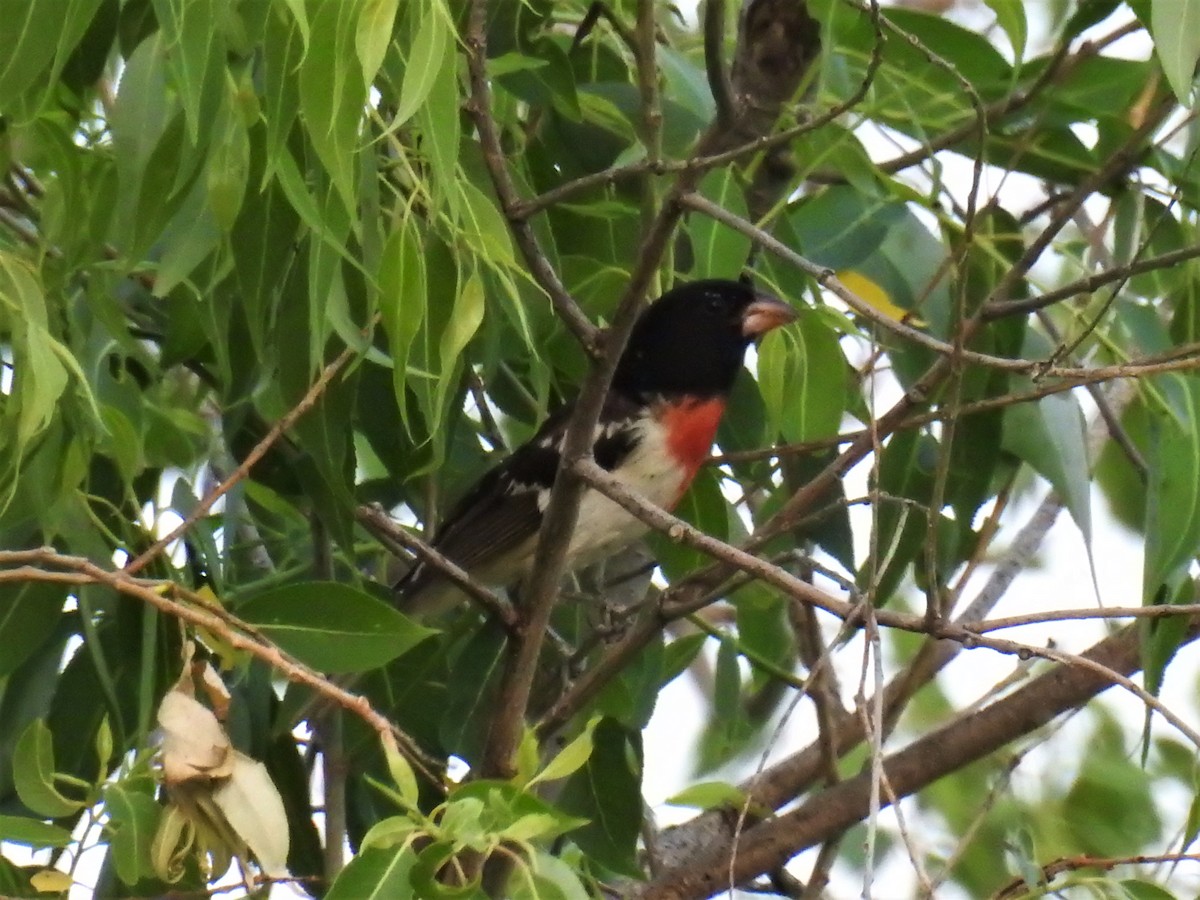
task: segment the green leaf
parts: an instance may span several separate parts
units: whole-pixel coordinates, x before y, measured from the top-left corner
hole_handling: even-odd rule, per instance
[[[1025,14],[1025,4],[1020,0],[985,0],[986,5],[996,16],[997,22],[1004,31],[1012,46],[1015,58],[1018,63],[1023,59],[1026,46],[1027,34],[1027,24]]]
[[[13,331],[13,371],[12,394],[16,401],[17,414],[14,428],[17,448],[22,448],[49,425],[57,412],[57,402],[69,383],[68,371],[63,361],[74,358],[50,333],[46,298],[36,272],[26,261],[0,250],[0,310],[7,309],[21,326]]]
[[[1162,822],[1155,804],[1152,783],[1146,771],[1127,755],[1117,723],[1109,721],[1100,724],[1087,742],[1090,751],[1083,756],[1081,772],[1062,802],[1062,821],[1080,852],[1098,856],[1110,856],[1128,852],[1129,847],[1145,846],[1161,837]]]
[[[413,120],[422,135],[422,146],[430,169],[428,182],[435,207],[453,209],[458,200],[461,184],[458,179],[458,164],[461,136],[460,116],[446,113],[458,109],[461,100],[459,86],[457,53],[445,52],[428,93],[427,101],[419,105]],[[412,4],[409,9],[423,8],[422,4]]]
[[[1176,900],[1176,894],[1154,883],[1138,879],[1126,879],[1118,882],[1119,887],[1130,900]]]
[[[446,12],[439,3],[415,4],[410,7],[410,15],[420,15],[420,22],[405,69],[397,106],[389,130],[396,129],[414,115],[429,97],[446,55],[452,47],[450,26],[445,17]],[[450,114],[450,110],[442,110],[441,114]]]
[[[408,806],[415,809],[419,800],[419,788],[411,764],[399,751],[394,740],[389,736],[382,741],[387,767],[393,783],[397,787],[400,796]]]
[[[729,538],[730,505],[721,491],[720,473],[710,468],[702,468],[698,473],[674,510],[675,515],[709,535],[724,540]],[[682,577],[706,562],[709,558],[700,551],[685,544],[672,540],[669,536],[656,533],[650,536],[651,550],[668,579]]]
[[[693,278],[736,278],[748,261],[751,245],[750,238],[708,216],[693,211],[688,228],[694,260],[691,274]],[[744,192],[736,169],[730,167],[712,171],[705,176],[699,187],[700,193],[727,210],[743,218],[747,216]]]
[[[1151,5],[1150,29],[1154,38],[1155,48],[1168,81],[1181,104],[1191,107],[1196,65],[1200,55],[1200,0],[1155,0]]]
[[[370,849],[394,849],[408,841],[421,827],[417,822],[407,816],[399,815],[389,817],[376,822],[361,839],[360,846],[363,850]]]
[[[72,840],[71,832],[59,826],[19,816],[0,815],[0,840],[37,848],[68,846]]]
[[[597,699],[594,708],[632,731],[639,731],[645,728],[654,713],[660,687],[663,682],[663,639],[661,633],[642,649],[635,659],[626,664],[618,676],[605,685]]]
[[[424,319],[427,300],[425,259],[415,218],[406,216],[390,234],[381,253],[377,280],[379,287],[379,305],[393,363],[393,382],[403,424],[410,430],[406,392],[409,377],[408,358],[412,343],[419,333]]]
[[[358,148],[360,122],[367,97],[361,67],[357,65],[354,47],[357,4],[323,3],[315,8],[309,45],[299,71],[300,110],[309,124],[307,133],[321,163],[329,175],[347,212],[357,210],[355,154]]]
[[[457,886],[442,883],[437,877],[438,873],[456,852],[455,846],[448,842],[434,842],[423,848],[418,855],[410,873],[411,891],[398,896],[413,896],[435,900],[457,900],[479,896],[479,875],[465,884]]]
[[[284,155],[290,156],[286,141],[300,108],[299,84],[293,73],[299,68],[308,39],[306,22],[303,18],[303,2],[296,0],[303,26],[296,21],[296,17],[276,13],[268,16],[262,51],[263,55],[262,69],[263,87],[261,102],[266,130],[266,163],[263,174],[264,185],[274,173],[277,160]]]
[[[449,798],[452,803],[456,803],[456,816],[474,815],[478,822],[459,820],[456,828],[472,833],[478,840],[489,841],[512,828],[516,822],[525,822],[517,828],[535,830],[544,839],[564,834],[586,824],[586,820],[571,815],[512,783],[489,780],[480,780],[466,783],[454,789]]]
[[[1121,0],[1081,0],[1073,13],[1063,28],[1063,39],[1072,39],[1088,28],[1106,19],[1115,9],[1119,4]]]
[[[464,179],[460,184],[462,221],[468,240],[487,264],[494,268],[511,266],[515,264],[508,226],[503,216],[493,201],[471,182]]]
[[[52,732],[41,718],[31,721],[17,742],[13,756],[13,779],[18,796],[29,809],[40,815],[50,818],[57,818],[71,815],[81,810],[86,803],[71,800],[61,794],[55,784],[55,769]]]
[[[229,79],[226,103],[214,128],[206,170],[206,182],[209,207],[219,227],[226,232],[231,230],[238,217],[246,191],[249,172],[250,147],[248,129],[236,105],[237,86]]]
[[[666,645],[663,652],[662,678],[660,687],[664,687],[685,671],[696,658],[700,650],[710,636],[702,631],[678,637]]]
[[[368,848],[357,854],[338,875],[325,896],[326,900],[384,900],[411,895],[410,874],[417,857],[410,848],[396,847],[392,848]]]
[[[86,32],[101,0],[30,0],[25,3],[6,7],[7,22],[0,30],[0,109],[11,115],[20,95],[31,86],[43,91],[55,84],[72,51]],[[30,103],[27,107],[32,111],[38,104]],[[45,70],[53,62],[51,71]]]
[[[66,592],[64,586],[43,582],[30,581],[0,584],[0,680],[12,673],[32,654],[39,649],[54,630],[61,618]]]
[[[593,753],[584,767],[575,773],[564,786],[558,805],[566,812],[591,821],[573,833],[571,838],[586,854],[615,872],[637,878],[642,874],[637,862],[636,847],[643,815],[641,792],[641,747],[639,735],[625,728],[612,719],[604,717],[595,729]]]
[[[222,233],[216,222],[212,194],[206,191],[207,182],[197,179],[183,200],[176,214],[160,233],[165,248],[155,276],[154,295],[163,298],[187,279],[220,244]],[[227,204],[224,213],[232,212]]]
[[[454,845],[482,851],[486,849],[491,839],[483,815],[485,808],[484,800],[477,797],[456,794],[445,804],[439,824],[440,829],[453,840]]]
[[[112,757],[114,748],[114,738],[109,719],[106,715],[102,720],[97,730],[94,742],[98,766],[97,781],[103,781],[107,774],[109,761]]]
[[[588,900],[591,896],[580,881],[580,877],[570,865],[559,858],[539,849],[528,862],[528,871],[521,871],[524,864],[520,864],[510,879],[506,895],[514,900]]]
[[[1161,589],[1178,570],[1186,568],[1200,549],[1200,377],[1193,375],[1167,375],[1152,380],[1167,405],[1166,414],[1154,415],[1151,427],[1151,450],[1147,462],[1149,469],[1146,522],[1146,542],[1143,581],[1143,603],[1155,603]]]
[[[463,284],[454,305],[453,312],[442,333],[439,344],[439,356],[441,367],[438,383],[436,405],[439,410],[443,407],[447,393],[457,380],[457,374],[460,370],[462,352],[478,330],[483,320],[486,305],[483,283],[477,272],[472,272]]]
[[[327,672],[348,672],[363,671],[384,665],[436,632],[414,622],[376,598],[346,585],[332,582],[310,582],[275,588],[254,596],[238,607],[238,615],[255,625],[285,650],[316,669]]]
[[[904,219],[907,213],[903,205],[890,199],[865,195],[849,187],[832,187],[800,204],[788,218],[799,240],[801,252],[814,263],[836,270],[856,268],[878,251],[891,227]]]
[[[152,0],[166,50],[167,65],[173,77],[173,85],[180,95],[185,115],[189,140],[194,145],[200,142],[202,134],[206,137],[219,101],[224,78],[225,41],[219,18],[223,15],[221,0]]]
[[[745,748],[747,739],[753,732],[753,725],[745,701],[746,697],[737,642],[732,639],[719,640],[713,692],[712,715],[707,723],[700,749],[700,758],[697,768],[701,771],[708,771],[729,761]]]
[[[669,805],[706,810],[722,807],[736,809],[740,809],[746,804],[747,796],[740,788],[728,783],[716,781],[708,781],[693,784],[664,801]]]
[[[109,816],[107,827],[117,872],[122,881],[128,885],[136,884],[140,879],[154,874],[152,847],[154,838],[163,809],[149,794],[137,789],[129,790],[118,784],[109,784],[104,791],[105,806]]]
[[[910,430],[893,435],[884,448],[879,467],[879,491],[897,500],[881,499],[876,514],[877,537],[873,542],[877,550],[859,572],[858,582],[861,588],[875,587],[875,603],[882,605],[890,599],[908,565],[923,547],[928,522],[926,509],[931,496],[938,444],[929,436]],[[902,503],[903,498],[913,503]]]
[[[355,39],[356,50],[362,69],[364,84],[371,84],[383,61],[392,38],[392,33],[400,0],[366,0],[360,6]]]
[[[1016,455],[1049,481],[1066,505],[1087,543],[1091,542],[1090,484],[1084,416],[1073,394],[1064,393],[1046,397],[1034,402],[1011,407],[1005,414],[1003,434],[1003,449]],[[1014,388],[1018,390],[1030,383],[1014,378]]]
[[[578,735],[571,741],[529,782],[529,786],[544,781],[552,781],[564,778],[572,774],[584,765],[592,753],[593,745],[593,733],[600,719],[594,716],[585,727],[584,731]]]
[[[502,629],[490,625],[479,629],[466,640],[451,661],[451,670],[455,676],[450,680],[446,708],[440,719],[439,735],[446,750],[470,762],[476,761],[482,751],[486,736],[487,720],[497,690],[505,659],[506,638]]]
[[[837,335],[816,316],[803,314],[795,326],[773,331],[764,338],[758,354],[758,382],[768,414],[771,430],[780,432],[787,442],[803,442],[828,437],[837,433],[845,408],[846,380],[843,376],[845,365]]]

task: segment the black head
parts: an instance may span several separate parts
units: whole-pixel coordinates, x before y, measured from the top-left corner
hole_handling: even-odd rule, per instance
[[[626,394],[677,394],[715,395],[730,392],[749,343],[774,328],[794,320],[796,314],[788,305],[739,282],[724,280],[704,280],[677,286],[650,305],[636,322],[614,376],[613,387]]]

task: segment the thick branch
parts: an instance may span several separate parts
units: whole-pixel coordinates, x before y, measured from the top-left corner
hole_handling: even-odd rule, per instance
[[[910,795],[935,781],[1044,726],[1060,714],[1079,707],[1112,685],[1112,681],[1095,669],[1058,665],[1008,696],[971,715],[964,716],[914,742],[883,760],[884,775],[898,799]],[[863,819],[867,815],[871,792],[870,772],[866,772],[814,795],[795,810],[746,830],[740,837],[732,862],[727,848],[713,852],[683,868],[671,869],[634,895],[642,900],[681,900],[711,896],[732,882],[738,884],[758,874],[773,871],[797,854]],[[1140,628],[1132,626],[1096,645],[1084,655],[1087,660],[1126,677],[1140,669]],[[1198,633],[1194,626],[1185,640],[1194,640]]]

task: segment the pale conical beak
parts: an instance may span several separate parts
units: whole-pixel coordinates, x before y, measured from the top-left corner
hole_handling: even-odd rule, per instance
[[[751,340],[759,338],[777,327],[789,324],[797,319],[797,313],[789,305],[778,299],[759,293],[756,298],[745,310],[742,317],[742,335]]]

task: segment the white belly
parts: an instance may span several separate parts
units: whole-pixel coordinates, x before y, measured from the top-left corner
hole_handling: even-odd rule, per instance
[[[616,503],[593,489],[588,489],[581,500],[576,529],[571,540],[569,554],[574,569],[602,560],[649,530],[647,526]],[[664,430],[651,420],[645,420],[640,425],[641,435],[637,446],[614,474],[626,487],[658,506],[669,508],[677,501],[684,486],[685,474],[666,450]]]

